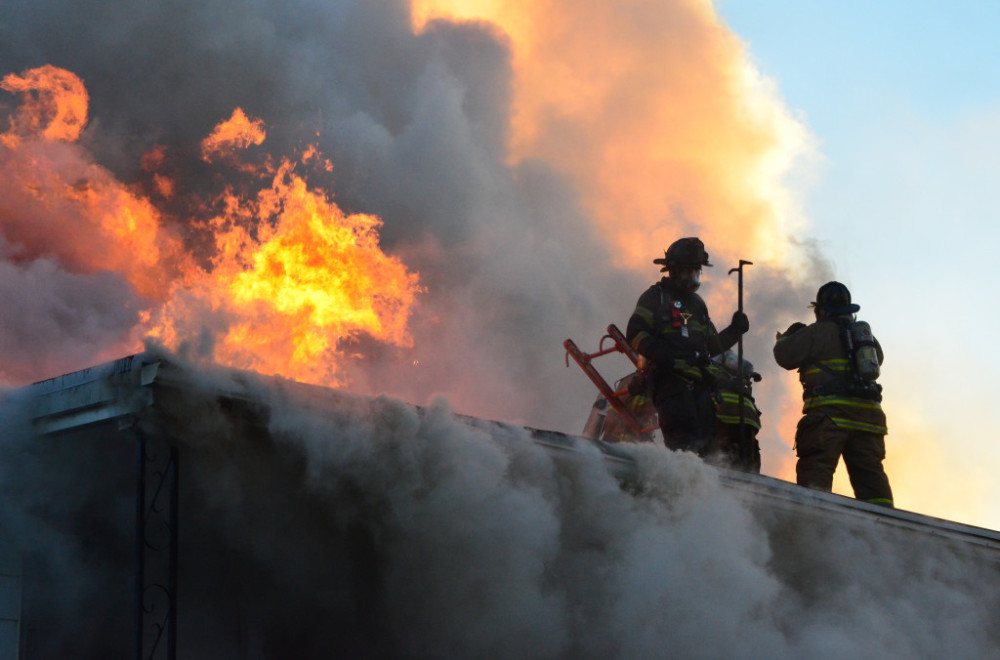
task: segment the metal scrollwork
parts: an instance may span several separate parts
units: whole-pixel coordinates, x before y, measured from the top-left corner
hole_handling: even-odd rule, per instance
[[[178,519],[178,450],[176,446],[162,441],[154,443],[139,430],[137,437],[136,563],[136,607],[135,615],[136,637],[136,660],[160,658],[175,660],[176,654]]]

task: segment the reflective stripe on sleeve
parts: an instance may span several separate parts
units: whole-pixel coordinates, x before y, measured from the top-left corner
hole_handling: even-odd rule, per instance
[[[640,317],[642,320],[650,325],[653,325],[654,319],[654,312],[648,308],[637,306],[635,309],[634,314]]]
[[[740,424],[740,419],[738,414],[740,395],[736,393],[726,392],[722,392],[721,397],[724,403],[730,404],[737,408],[737,414],[733,415],[727,414],[716,414],[717,419],[726,424]],[[760,424],[757,418],[759,413],[750,397],[743,396],[744,418],[744,423],[756,429],[761,429]]]

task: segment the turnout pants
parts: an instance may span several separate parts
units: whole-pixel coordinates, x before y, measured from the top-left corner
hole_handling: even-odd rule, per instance
[[[740,425],[721,422],[717,422],[716,451],[720,456],[724,465],[744,471],[759,474],[761,467],[761,457],[759,443],[756,437],[758,429],[745,425],[745,432],[741,430]]]
[[[838,427],[826,414],[813,412],[806,415],[799,421],[795,439],[795,447],[798,458],[796,470],[798,484],[812,488],[828,491],[832,488],[833,474],[842,455],[856,499],[884,505],[892,506],[892,492],[882,464],[885,457],[884,435]]]
[[[671,375],[657,382],[654,403],[658,414],[659,424],[664,437],[665,444],[669,449],[677,451],[684,450],[696,453],[702,457],[707,456],[713,448],[715,432],[715,409],[712,390],[704,383],[700,381],[688,382],[678,377]]]

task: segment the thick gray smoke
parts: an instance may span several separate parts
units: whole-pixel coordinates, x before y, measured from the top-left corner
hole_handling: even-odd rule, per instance
[[[266,123],[268,137],[261,148],[279,159],[316,140],[335,166],[330,178],[309,180],[335,193],[335,201],[348,212],[377,213],[383,220],[382,245],[420,275],[423,287],[410,324],[415,346],[398,350],[362,338],[346,348],[361,358],[343,366],[355,392],[394,394],[420,405],[440,393],[460,412],[570,432],[580,431],[597,391],[575,365],[565,366],[562,341],[570,336],[585,350],[594,350],[609,322],[624,328],[639,293],[660,275],[650,262],[646,276],[612,266],[613,255],[582,204],[574,183],[543,160],[509,161],[506,145],[511,121],[512,52],[505,36],[490,24],[437,21],[415,35],[404,0],[246,3],[104,2],[78,9],[45,0],[0,4],[0,75],[50,63],[80,75],[90,95],[90,122],[80,146],[121,179],[151,189],[141,158],[154,146],[167,146],[166,173],[176,180],[180,194],[172,202],[153,197],[196,255],[209,239],[197,225],[206,211],[197,203],[234,179],[200,163],[195,145],[238,106]],[[2,348],[18,367],[4,374],[9,381],[21,383],[88,366],[120,352],[141,301],[112,275],[74,298],[76,315],[69,315],[51,293],[86,276],[66,263],[39,282],[40,294],[21,286],[21,302],[12,299]],[[754,325],[745,354],[766,377],[758,392],[764,415],[765,470],[788,458],[788,441],[777,437],[778,404],[791,398],[769,355],[774,331],[803,316],[804,306],[823,277],[803,288],[784,273],[757,266],[748,271],[747,309]],[[726,281],[726,254],[717,262],[707,288],[716,325],[724,328],[735,305],[735,294],[719,305],[710,295]],[[630,364],[621,355],[598,365],[611,381],[627,372]],[[63,318],[60,333],[35,331],[38,317]],[[687,233],[698,233],[698,226],[681,217],[665,219]],[[104,354],[87,359],[100,333],[107,338]],[[116,297],[124,304],[101,318],[94,316]],[[29,281],[24,257],[12,267],[20,280]],[[0,112],[16,100],[0,91]],[[649,245],[649,262],[666,246]],[[15,224],[30,226],[30,218],[15,218]],[[17,214],[0,201],[0,213]],[[32,355],[55,356],[51,359],[25,360]]]
[[[0,8],[0,73],[16,73],[48,63],[80,75],[90,95],[90,124],[80,144],[123,181],[149,186],[140,158],[157,144],[169,147],[166,167],[188,201],[158,202],[196,254],[206,240],[194,223],[204,218],[195,201],[220,188],[218,174],[198,161],[195,145],[238,106],[266,123],[269,138],[262,146],[278,159],[315,140],[334,165],[332,179],[309,181],[332,191],[345,211],[378,214],[383,220],[382,249],[403,259],[424,285],[411,325],[415,346],[405,352],[360,342],[361,361],[347,366],[355,391],[393,393],[420,404],[442,393],[462,412],[577,431],[595,392],[587,379],[563,366],[562,340],[570,336],[595,343],[610,321],[623,325],[644,282],[610,266],[612,256],[594,232],[569,183],[541,161],[507,165],[506,144],[510,118],[511,54],[504,36],[489,24],[436,22],[414,35],[405,1],[199,3],[155,2],[138,7],[115,1],[72,10],[59,3],[4,3]],[[66,324],[64,336],[32,333],[28,315],[58,315],[56,304],[47,312],[40,296],[32,307],[16,306],[10,317],[26,324],[9,331],[11,353],[77,356],[71,350],[103,327],[122,335],[122,318],[82,328]],[[67,359],[59,373],[81,368],[95,360]],[[101,295],[126,297],[119,283]],[[76,275],[57,275],[44,284],[51,287]],[[54,376],[46,362],[32,377]],[[16,105],[13,95],[0,94],[8,110]]]
[[[0,325],[0,355],[22,357],[0,360],[0,379],[10,382],[31,382],[41,373],[57,374],[62,372],[67,364],[86,364],[113,358],[108,353],[109,346],[118,346],[137,320],[137,310],[126,303],[135,297],[131,287],[109,273],[75,274],[65,271],[52,259],[37,259],[23,265],[0,260],[0,309],[6,310],[5,322]],[[40,347],[30,358],[21,353],[26,346]]]
[[[90,95],[90,122],[79,147],[125,182],[149,189],[141,158],[154,146],[167,146],[169,173],[187,195],[157,204],[196,255],[205,245],[198,200],[218,192],[219,172],[198,161],[196,144],[238,106],[267,124],[266,150],[278,159],[315,140],[335,166],[330,179],[309,181],[332,191],[344,210],[380,215],[384,250],[400,256],[426,287],[412,319],[413,349],[397,349],[358,339],[360,360],[347,366],[356,392],[387,392],[420,405],[444,394],[422,417],[393,398],[315,415],[293,397],[275,402],[268,425],[281,451],[255,445],[261,430],[238,427],[223,409],[187,409],[186,422],[203,424],[180,437],[192,462],[186,502],[193,563],[186,629],[204,657],[227,657],[218,630],[201,630],[194,612],[220,615],[247,639],[278,650],[303,639],[302,655],[324,657],[338,638],[357,654],[406,656],[843,657],[989,655],[997,642],[996,602],[977,588],[996,578],[930,548],[886,546],[880,537],[831,528],[795,533],[746,508],[719,486],[711,468],[655,447],[636,451],[642,472],[635,493],[624,492],[596,460],[559,465],[513,428],[498,435],[455,418],[449,410],[566,431],[579,431],[596,392],[579,370],[563,366],[562,340],[570,336],[592,351],[608,322],[624,327],[638,293],[660,275],[650,262],[647,276],[616,268],[571,182],[543,160],[508,163],[512,55],[504,35],[488,24],[437,22],[415,35],[403,0],[102,2],[73,6],[51,0],[0,2],[0,76],[51,63],[81,76]],[[128,549],[107,562],[105,539],[127,537],[130,503],[124,476],[110,494],[99,488],[108,460],[128,471],[128,446],[35,442],[10,402],[2,411],[0,451],[5,529],[37,555],[44,579],[35,604],[67,638],[54,639],[50,655],[71,654],[73,639],[113,640],[128,618],[87,619],[86,601],[105,584],[129,584]],[[86,270],[0,236],[0,379],[19,384],[98,363],[127,342],[144,301],[117,274]],[[769,358],[774,332],[807,315],[805,304],[831,271],[816,254],[814,280],[804,289],[783,273],[756,266],[748,271],[747,307],[754,325],[745,350],[765,378],[757,397],[765,409],[764,464],[788,445],[776,435],[773,403],[790,397]],[[245,593],[258,609],[246,613],[216,600],[219,594]],[[735,296],[711,309],[720,328],[735,306]],[[726,263],[717,261],[708,290],[726,280]],[[10,195],[0,194],[0,215],[18,214]],[[0,91],[0,117],[15,108],[15,97]],[[15,217],[14,225],[29,227],[33,218]],[[649,245],[650,261],[665,245]]]
[[[244,408],[202,394],[235,387],[220,373],[213,382],[180,389],[179,398],[160,397],[161,413],[142,422],[145,431],[167,430],[179,441],[182,460],[180,652],[184,658],[274,657],[719,658],[991,657],[1000,639],[995,563],[964,555],[945,543],[875,523],[799,519],[771,507],[745,504],[698,458],[650,446],[634,447],[636,474],[623,488],[595,448],[578,454],[545,451],[524,429],[463,420],[440,400],[421,412],[387,396],[363,401],[293,384],[249,382],[251,404]],[[19,397],[8,397],[0,411],[5,431],[0,448],[0,481],[5,503],[0,522],[25,555],[32,657],[110,657],[128,652],[131,485],[129,433],[92,433],[68,440],[32,437]]]

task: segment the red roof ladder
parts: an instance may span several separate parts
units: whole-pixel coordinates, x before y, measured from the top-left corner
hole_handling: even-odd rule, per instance
[[[614,391],[604,378],[597,370],[591,362],[595,358],[613,353],[624,353],[638,369],[639,357],[635,350],[629,345],[621,331],[613,323],[607,327],[608,334],[601,338],[598,351],[593,353],[586,353],[580,350],[574,342],[570,339],[565,340],[564,345],[566,352],[566,363],[569,367],[569,357],[572,356],[577,363],[632,431],[639,437],[651,431],[657,430],[658,426],[644,428],[628,408],[620,397],[627,394],[628,390]],[[614,345],[609,348],[603,348],[606,339],[611,339]]]

